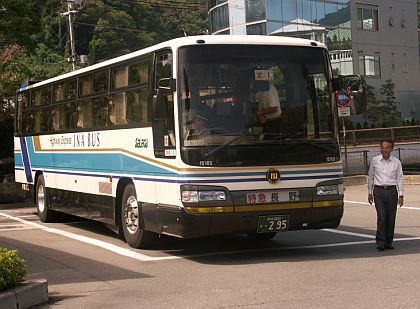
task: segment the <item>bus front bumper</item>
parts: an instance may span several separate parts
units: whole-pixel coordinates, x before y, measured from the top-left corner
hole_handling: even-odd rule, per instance
[[[191,238],[208,236],[222,234],[229,234],[256,233],[260,216],[284,216],[288,218],[287,231],[298,230],[329,228],[334,228],[339,225],[343,214],[343,199],[335,200],[320,201],[297,203],[254,205],[219,207],[181,207],[177,209],[171,208],[158,208],[158,215],[161,224],[150,229],[153,231],[162,234],[166,234],[183,238]],[[147,217],[145,217],[146,229],[147,229]]]

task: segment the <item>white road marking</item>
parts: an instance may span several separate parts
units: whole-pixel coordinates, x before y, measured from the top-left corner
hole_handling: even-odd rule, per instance
[[[235,254],[250,253],[254,252],[269,251],[294,250],[303,249],[310,249],[325,248],[347,246],[369,244],[374,244],[375,240],[348,242],[326,244],[278,247],[237,250],[187,255],[188,256],[176,256],[154,257],[139,253],[126,248],[124,248],[99,240],[54,228],[50,228],[40,224],[22,219],[18,217],[14,217],[4,213],[0,212],[0,216],[2,216],[28,225],[46,232],[55,234],[82,242],[96,246],[110,251],[116,254],[132,258],[137,260],[146,262],[151,261],[156,261],[193,258],[213,256]],[[420,237],[410,237],[404,238],[394,239],[394,241],[405,241],[420,240]],[[371,235],[339,231],[343,234],[355,235],[370,238]],[[331,232],[331,231],[338,232],[335,230],[325,229],[324,231]]]
[[[414,207],[402,206],[401,209],[408,209],[420,211],[420,208]]]
[[[344,200],[345,203],[350,203],[359,204],[370,205],[370,203],[366,202],[352,201],[348,200]]]
[[[33,214],[31,215],[21,215],[17,217],[22,218],[27,218],[34,217],[38,218],[38,216]]]
[[[72,239],[99,247],[108,250],[117,254],[125,256],[136,259],[142,261],[152,261],[157,259],[155,258],[126,249],[106,242],[88,237],[65,231],[54,228],[50,228],[43,225],[25,220],[18,217],[14,217],[4,213],[0,213],[1,216],[20,222],[50,233],[56,234]],[[166,257],[160,257],[159,260],[175,259],[180,257],[171,256]]]
[[[339,234],[341,234],[353,236],[362,237],[367,238],[374,239],[377,238],[373,235],[358,233],[350,232],[341,230],[327,229],[321,229],[324,231]]]

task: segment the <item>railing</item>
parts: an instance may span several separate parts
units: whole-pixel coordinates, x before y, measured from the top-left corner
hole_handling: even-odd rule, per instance
[[[350,130],[346,130],[346,138],[344,142],[343,136],[343,131],[340,132],[340,141],[342,145],[346,144],[354,146],[359,145],[375,144],[379,143],[382,139],[392,139],[397,142],[401,142],[420,141],[420,124],[415,126],[406,126],[386,128],[362,129]]]
[[[374,156],[380,155],[379,146],[378,150],[372,151],[367,150],[353,151],[348,151],[346,156],[343,152],[344,172],[345,175],[366,175],[368,171],[371,160]],[[405,174],[420,174],[420,144],[418,148],[410,147],[398,147],[393,150],[393,155],[400,159],[403,166],[403,170]]]

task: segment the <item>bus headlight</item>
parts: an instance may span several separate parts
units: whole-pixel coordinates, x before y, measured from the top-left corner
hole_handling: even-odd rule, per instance
[[[326,185],[318,186],[317,189],[317,195],[323,196],[324,195],[336,195],[343,194],[343,185],[341,184],[336,184],[334,185]]]
[[[199,201],[226,201],[226,193],[223,191],[199,191]]]
[[[181,191],[181,196],[182,202],[189,203],[197,203],[198,201],[198,191]]]
[[[181,196],[182,202],[187,203],[193,203],[209,201],[226,201],[226,193],[223,191],[194,191],[188,190],[186,191],[181,191]]]

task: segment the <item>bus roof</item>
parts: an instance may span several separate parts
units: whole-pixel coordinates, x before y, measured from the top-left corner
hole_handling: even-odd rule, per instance
[[[24,84],[15,92],[19,92],[37,87],[76,76],[121,62],[161,49],[166,48],[176,49],[183,46],[202,45],[208,44],[209,45],[237,45],[241,44],[248,45],[276,45],[291,46],[314,47],[320,47],[326,49],[326,46],[322,43],[311,40],[297,38],[276,36],[254,35],[203,35],[201,36],[193,36],[177,38],[167,41],[133,52],[93,65],[64,74],[33,84]]]

